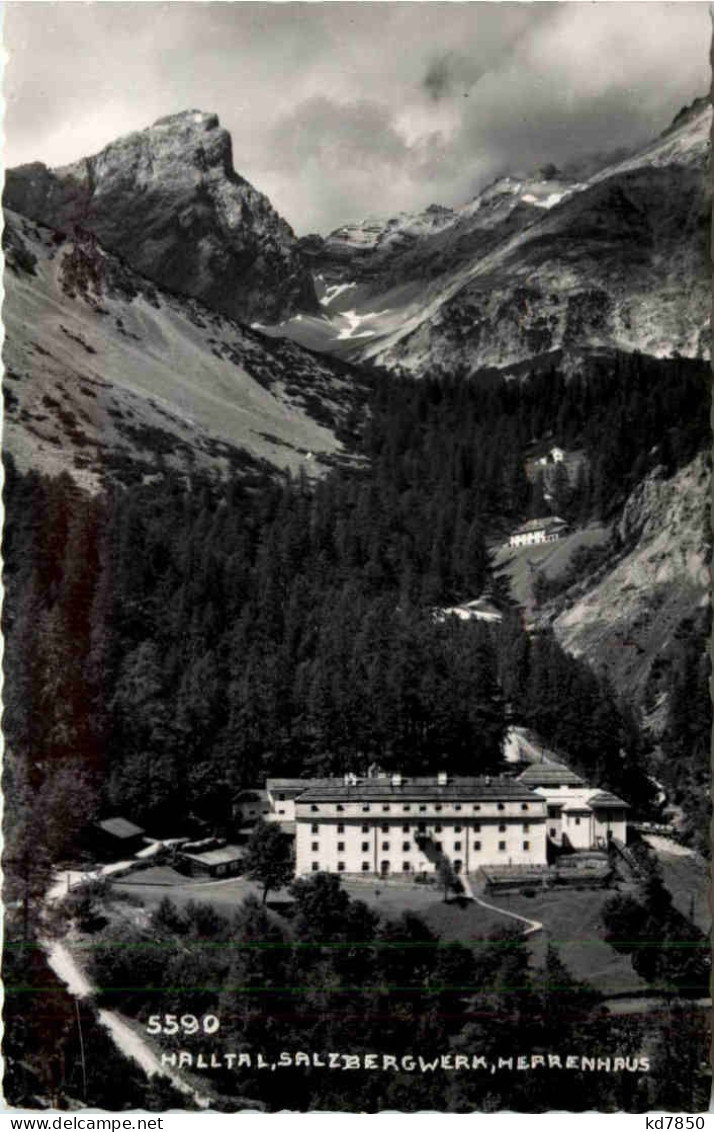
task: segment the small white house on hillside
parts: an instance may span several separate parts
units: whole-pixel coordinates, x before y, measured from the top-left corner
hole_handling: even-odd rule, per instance
[[[558,541],[569,525],[562,519],[555,515],[529,520],[518,528],[509,536],[509,547],[516,548],[527,545],[534,545]]]

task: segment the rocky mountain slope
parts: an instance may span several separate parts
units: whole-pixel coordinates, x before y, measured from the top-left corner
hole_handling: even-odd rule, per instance
[[[215,115],[190,110],[159,120],[151,127],[120,138],[95,155],[54,170],[38,163],[7,170],[3,202],[13,210],[71,235],[75,225],[94,233],[106,248],[121,255],[134,268],[165,288],[196,297],[233,318],[277,321],[297,311],[319,310],[312,281],[291,228],[275,211],[268,199],[233,170],[231,137]]]
[[[268,339],[197,301],[162,290],[101,247],[89,232],[70,238],[7,210],[3,240],[6,260],[4,317],[4,447],[22,469],[34,468],[52,475],[67,470],[91,490],[107,477],[128,481],[165,463],[185,470],[200,469],[221,475],[302,468],[314,475],[322,463],[350,459],[341,440],[348,419],[365,395],[364,382],[351,368],[310,354],[291,342]]]
[[[543,619],[548,621],[559,608],[552,625],[562,645],[575,655],[584,657],[597,668],[606,671],[616,688],[642,706],[651,673],[680,627],[697,609],[707,609],[710,592],[710,537],[709,500],[711,483],[709,461],[704,453],[668,479],[661,468],[654,470],[637,486],[628,499],[616,528],[621,549],[612,561],[601,566],[594,575],[581,578],[550,612],[546,608]]]
[[[364,359],[416,376],[441,370],[473,372],[486,367],[506,368],[555,351],[607,347],[662,356],[676,350],[687,356],[709,356],[711,291],[709,236],[711,205],[710,100],[701,98],[685,109],[654,143],[578,182],[549,167],[528,178],[502,177],[460,210],[430,209],[418,216],[346,226],[321,241],[314,237],[302,241],[303,253],[311,259],[323,313],[318,319],[305,313],[273,329],[319,349]]]

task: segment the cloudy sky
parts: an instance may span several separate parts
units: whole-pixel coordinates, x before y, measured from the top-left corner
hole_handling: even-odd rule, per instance
[[[186,107],[215,111],[232,134],[235,168],[265,193],[299,233],[326,231],[347,220],[424,207],[430,203],[461,204],[503,170],[523,171],[549,161],[560,163],[644,141],[665,127],[680,107],[709,89],[711,24],[707,3],[613,2],[423,3],[9,3],[5,8],[5,161],[9,166],[38,159],[55,166],[97,151],[114,138]]]

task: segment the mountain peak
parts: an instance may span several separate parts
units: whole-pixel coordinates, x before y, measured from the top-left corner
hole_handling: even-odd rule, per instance
[[[711,98],[707,94],[699,97],[694,98],[691,104],[686,105],[679,110],[668,127],[663,132],[663,137],[708,110],[711,110],[712,104]]]
[[[79,226],[94,233],[105,247],[123,256],[132,267],[165,288],[199,298],[227,315],[247,321],[277,321],[299,310],[319,310],[312,280],[292,228],[278,215],[267,198],[234,170],[231,138],[215,114],[191,108],[159,119],[152,126],[122,136],[94,155],[53,171],[39,164],[7,171],[4,198],[6,205],[31,218],[63,230]]]
[[[195,127],[200,127],[205,130],[210,130],[220,126],[220,122],[217,114],[193,108],[182,111],[157,119],[149,129],[174,126],[187,125]]]

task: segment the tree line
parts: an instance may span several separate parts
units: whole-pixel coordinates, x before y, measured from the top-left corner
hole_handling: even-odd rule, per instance
[[[592,987],[573,977],[550,945],[543,966],[533,969],[525,940],[510,929],[463,943],[442,940],[419,916],[380,917],[364,903],[348,896],[336,875],[318,874],[292,884],[292,901],[279,915],[250,897],[231,915],[199,903],[179,908],[165,897],[143,928],[127,924],[91,950],[93,978],[102,989],[99,1003],[119,1006],[143,1021],[153,1013],[183,1015],[188,1000],[193,1014],[215,1014],[221,1027],[214,1044],[202,1034],[161,1037],[162,1049],[216,1050],[220,1064],[209,1077],[227,1111],[252,1098],[274,1109],[343,1111],[401,1109],[548,1111],[556,1095],[561,1108],[639,1111],[675,1102],[693,1112],[706,1103],[705,1078],[658,1072],[662,1057],[670,1058],[668,1026],[656,1033],[647,1018],[611,1016]],[[444,1054],[483,1058],[489,1070],[457,1073],[439,1066],[423,1074],[399,1069],[376,1073],[358,1069],[342,1074],[317,1066],[295,1066],[270,1074],[256,1069],[256,1050],[268,1061],[280,1051],[317,1053],[346,1052],[354,1056],[422,1054],[427,1061]],[[562,1071],[547,1055],[564,1060],[574,1052],[591,1057],[652,1058],[653,1073]],[[700,1064],[707,1054],[706,1024],[674,1001],[669,1009],[680,1025],[677,1056]],[[237,1069],[219,1060],[224,1051],[253,1051],[253,1065]],[[544,1067],[523,1074],[514,1071],[517,1056],[546,1055]]]

